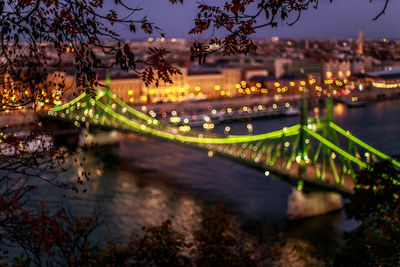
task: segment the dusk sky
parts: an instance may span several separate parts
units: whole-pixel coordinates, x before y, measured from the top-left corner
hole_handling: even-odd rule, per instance
[[[348,38],[355,37],[358,33],[358,29],[364,29],[366,34],[366,38],[395,38],[400,39],[400,17],[398,13],[400,9],[400,1],[396,0],[391,0],[386,13],[376,21],[371,21],[379,12],[384,3],[384,0],[374,0],[373,4],[366,0],[333,0],[332,4],[327,0],[322,0],[317,10],[312,9],[304,13],[298,22],[293,26],[287,26],[284,22],[276,29],[265,28],[258,31],[254,37],[267,38],[274,36],[293,38],[299,37]],[[185,37],[196,39],[196,35],[191,37],[187,35],[196,13],[196,1],[192,0],[186,0],[184,5],[173,5],[169,4],[168,0],[139,0],[134,2],[145,10],[141,14],[147,14],[149,18],[162,28],[167,35],[167,38],[178,37]],[[130,39],[144,38],[149,36],[138,32],[133,38],[126,37]],[[204,34],[203,38],[211,37]],[[208,3],[213,3],[213,1],[208,1]]]

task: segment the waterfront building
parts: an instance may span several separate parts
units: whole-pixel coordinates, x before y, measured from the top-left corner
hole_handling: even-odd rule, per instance
[[[139,102],[142,95],[142,81],[138,74],[129,72],[128,73],[117,71],[119,72],[111,72],[110,75],[111,81],[110,86],[110,90],[127,103],[134,103]],[[105,72],[99,79],[103,85],[105,83]],[[143,102],[147,100],[142,98]]]
[[[358,78],[359,83],[357,89],[362,92],[365,98],[374,100],[377,99],[396,98],[400,97],[400,67],[396,67],[389,70],[380,71],[374,72],[369,72],[363,75],[359,75]]]
[[[181,68],[182,75],[172,75],[173,83],[167,83],[160,81],[158,87],[154,84],[146,86],[138,75],[131,73],[125,73],[115,72],[110,74],[111,81],[110,89],[119,97],[126,102],[134,104],[147,103],[170,102],[195,101],[205,99],[211,99],[225,97],[234,97],[239,95],[236,85],[242,80],[242,70],[233,68],[218,69],[192,68],[194,69]],[[105,78],[103,74],[99,79],[101,83],[105,83]]]

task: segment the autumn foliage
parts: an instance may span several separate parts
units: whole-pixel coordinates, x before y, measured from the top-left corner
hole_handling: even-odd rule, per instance
[[[64,211],[58,211],[50,214],[42,203],[40,213],[35,215],[28,211],[17,207],[11,218],[20,226],[16,229],[11,227],[6,237],[8,242],[15,242],[23,249],[21,253],[12,259],[13,264],[44,266],[196,266],[255,266],[269,262],[273,251],[271,244],[261,246],[260,241],[256,241],[252,238],[244,238],[243,232],[241,233],[230,216],[220,207],[213,207],[202,212],[200,221],[190,236],[186,235],[175,230],[172,226],[172,221],[168,219],[158,226],[144,227],[141,233],[133,232],[128,240],[119,238],[106,237],[105,242],[100,243],[92,236],[93,232],[99,225],[98,217],[74,217]],[[3,263],[7,264],[7,257],[3,259]]]
[[[54,83],[49,75],[55,72],[67,71],[72,66],[77,86],[97,85],[97,74],[98,70],[118,67],[123,71],[131,70],[137,72],[147,84],[160,81],[171,82],[171,74],[180,73],[178,69],[168,63],[163,59],[168,52],[154,48],[149,50],[149,56],[137,57],[115,29],[116,26],[125,25],[133,34],[139,29],[148,34],[157,33],[164,36],[160,29],[148,20],[146,16],[140,14],[141,8],[131,7],[123,1],[119,0],[106,2],[102,0],[36,0],[10,1],[0,0],[0,23],[1,27],[0,36],[0,77],[5,77],[2,87],[7,89],[0,96],[0,111],[16,108],[40,101],[43,96],[42,92],[46,92],[48,99],[52,94],[51,89],[57,86],[62,91],[64,84],[60,82]],[[113,40],[118,46],[104,44],[105,39]],[[117,9],[122,9],[129,14],[119,15]],[[104,60],[104,56],[113,60]]]

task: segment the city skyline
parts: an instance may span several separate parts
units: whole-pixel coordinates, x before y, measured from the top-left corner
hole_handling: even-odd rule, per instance
[[[272,29],[267,27],[260,30],[251,37],[256,38],[269,38],[273,36],[284,38],[356,38],[359,30],[364,28],[366,38],[373,39],[385,38],[390,39],[400,39],[400,28],[393,26],[398,24],[399,20],[395,11],[400,8],[400,2],[391,1],[385,13],[375,21],[372,20],[381,10],[385,2],[381,1],[369,3],[368,1],[360,0],[349,1],[341,0],[336,0],[331,3],[327,0],[320,3],[318,9],[314,10],[313,8],[303,13],[299,21],[291,27],[280,21],[277,28]],[[197,39],[199,36],[187,34],[193,24],[193,19],[196,14],[196,3],[187,1],[182,5],[172,5],[167,1],[157,1],[157,5],[155,5],[156,0],[147,1],[139,0],[137,6],[143,8],[140,15],[148,15],[149,20],[153,22],[165,32],[167,38],[175,38],[184,37],[190,39]],[[139,30],[131,36],[127,29],[121,29],[121,33],[124,38],[131,39],[141,39],[150,37]],[[204,39],[211,37],[211,34],[204,34],[200,37]],[[223,36],[224,32],[216,32],[216,36]]]

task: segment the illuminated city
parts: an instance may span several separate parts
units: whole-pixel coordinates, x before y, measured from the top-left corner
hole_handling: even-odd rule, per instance
[[[169,0],[157,7],[139,0],[139,8],[118,0],[111,4],[100,1],[27,1],[19,4],[0,1],[1,24],[0,76],[0,243],[1,263],[31,266],[361,266],[394,266],[400,262],[400,116],[400,33],[389,23],[395,18],[389,5],[400,6],[392,1],[383,1],[383,7],[372,1],[372,14],[357,15],[359,21],[349,24],[352,18],[344,14],[332,25],[329,8],[338,13],[346,4],[296,0],[274,1],[228,1],[220,7],[201,2],[196,6],[181,0]],[[177,16],[166,23],[163,9],[176,11]],[[188,23],[186,31],[182,33],[183,22]]]

